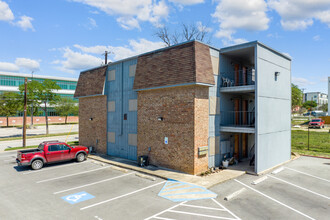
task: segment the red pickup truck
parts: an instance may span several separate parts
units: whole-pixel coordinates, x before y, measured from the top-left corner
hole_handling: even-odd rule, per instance
[[[16,161],[19,166],[31,166],[32,169],[35,170],[41,169],[44,165],[44,164],[57,162],[62,161],[76,159],[79,163],[85,160],[89,152],[88,148],[83,146],[71,146],[63,142],[53,141],[45,141],[40,144],[37,149],[32,149],[17,151],[17,156]]]
[[[320,118],[315,118],[317,119],[312,119],[309,123],[309,128],[321,128],[323,127],[324,129],[325,125],[325,121]]]

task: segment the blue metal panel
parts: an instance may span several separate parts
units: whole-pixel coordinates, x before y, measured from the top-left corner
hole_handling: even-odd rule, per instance
[[[137,63],[137,59],[132,59],[117,63],[108,65],[107,80],[109,76],[108,72],[115,69],[115,80],[106,82],[106,92],[108,101],[115,101],[115,112],[108,112],[107,131],[110,132],[115,132],[115,143],[108,143],[108,154],[115,156],[133,160],[136,160],[137,156],[137,151],[136,146],[128,146],[128,134],[137,134],[137,111],[129,111],[129,99],[137,99],[137,92],[133,91],[134,77],[129,77],[129,67]],[[124,120],[124,116],[127,116],[127,120]]]

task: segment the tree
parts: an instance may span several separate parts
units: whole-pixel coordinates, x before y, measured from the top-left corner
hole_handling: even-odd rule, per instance
[[[23,101],[18,93],[10,92],[6,92],[1,95],[0,96],[0,115],[2,115],[6,117],[7,123],[7,128],[9,125],[9,118],[10,116],[14,116],[19,112],[23,110]]]
[[[65,124],[67,124],[67,117],[70,115],[78,115],[79,107],[77,102],[70,98],[65,97],[61,99],[55,107],[55,111],[61,116],[65,116]]]
[[[303,103],[303,107],[304,107],[310,111],[317,106],[317,103],[314,101],[305,101],[307,102]]]
[[[303,92],[299,89],[297,85],[291,84],[292,92],[292,101],[291,105],[292,103],[291,109],[292,109],[298,106],[301,107],[302,105]]]
[[[43,110],[45,114],[46,126],[46,132],[47,136],[49,134],[48,123],[48,116],[47,105],[55,105],[60,98],[61,97],[57,94],[53,92],[56,90],[60,90],[60,86],[57,85],[55,81],[48,79],[46,79],[41,83],[37,81],[28,82],[27,87],[28,91],[33,91],[33,95],[31,94],[33,98],[33,100],[34,101],[30,100],[31,102],[35,102],[39,108],[40,107]],[[24,91],[24,85],[19,85],[19,89],[22,95]]]
[[[201,24],[181,24],[180,31],[176,30],[172,33],[167,26],[160,28],[155,32],[155,36],[159,38],[161,40],[168,46],[169,46],[180,43],[186,41],[195,40],[193,39],[197,40],[210,44],[211,40],[209,36],[209,28],[206,27]]]
[[[327,112],[328,110],[328,104],[323,104],[320,108],[323,112]]]

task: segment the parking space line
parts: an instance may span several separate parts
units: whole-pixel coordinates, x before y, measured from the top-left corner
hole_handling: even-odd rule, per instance
[[[183,204],[180,206],[185,206],[190,207],[199,208],[212,210],[225,211],[227,211],[225,209],[213,208],[211,207],[199,206],[187,204]]]
[[[174,219],[166,218],[160,217],[156,217],[158,216],[152,218],[154,218],[164,220],[176,220]]]
[[[304,172],[293,169],[292,168],[284,167],[286,169],[294,171],[302,174],[316,178],[327,182],[330,182],[330,180],[329,180],[315,176]]]
[[[26,175],[36,173],[45,171],[49,170],[56,169],[69,166],[78,165],[84,164],[86,163],[90,163],[90,161],[84,161],[86,162],[75,163],[63,165],[56,166],[54,167],[44,168],[40,170],[31,171],[23,173],[23,175]]]
[[[39,181],[35,182],[37,183],[41,183],[51,181],[60,179],[73,176],[87,173],[97,171],[103,169],[105,169],[110,167],[112,166],[108,166],[100,168],[99,168],[92,170],[81,172],[73,174],[62,176],[48,179]]]
[[[267,175],[268,176],[275,179],[283,182],[293,186],[295,187],[311,193],[317,195],[326,199],[330,200],[330,197],[328,197],[324,195],[317,193],[302,187],[289,182],[279,178],[273,176]]]
[[[164,183],[167,181],[163,181],[149,186],[147,187],[145,187],[135,191],[113,198],[97,203],[81,208],[80,209],[80,210],[84,210],[92,207],[106,203],[114,200],[119,199],[123,197],[125,197],[139,192],[153,187]]]
[[[255,189],[243,183],[238,180],[235,179],[234,181],[235,181],[246,187],[259,194],[262,195],[267,198],[289,209],[290,209],[295,212],[299,214],[304,216],[309,219],[315,220],[315,219],[295,209],[275,199]]]
[[[135,172],[131,172],[133,173],[130,173],[114,177],[110,178],[95,182],[88,184],[83,185],[75,187],[60,191],[55,192],[52,194],[58,194],[69,191],[85,187],[90,186],[101,183],[112,180],[127,176],[132,174]]]
[[[228,212],[238,220],[239,220],[241,219],[237,216],[235,214],[225,207],[223,205],[213,198],[212,199],[213,201]]]
[[[196,213],[187,212],[174,210],[168,210],[168,212],[178,213],[183,214],[190,215],[199,216],[211,218],[219,219],[232,220],[236,220],[232,218],[223,217],[208,215],[204,214]]]
[[[158,213],[157,213],[154,215],[143,220],[149,220],[153,218],[157,218],[157,216],[162,214],[177,207],[186,203],[188,201],[183,201],[185,202],[182,202],[169,208],[162,211]],[[160,218],[159,216],[158,218]]]

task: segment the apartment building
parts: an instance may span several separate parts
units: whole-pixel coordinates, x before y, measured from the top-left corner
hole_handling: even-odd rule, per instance
[[[303,102],[310,101],[315,101],[317,104],[317,108],[318,108],[325,104],[328,104],[328,95],[324,93],[318,92],[307,92],[309,93],[304,93],[304,97]]]
[[[108,64],[81,72],[75,94],[80,106],[79,115],[80,120],[79,129],[80,144],[88,146],[94,146],[96,150],[116,157],[137,160],[138,156],[147,155],[151,164],[169,168],[191,174],[199,174],[211,167],[220,166],[223,160],[233,157],[242,164],[254,158],[253,172],[258,173],[284,162],[290,159],[291,149],[291,62],[290,58],[257,41],[218,49],[197,41],[190,41]]]

